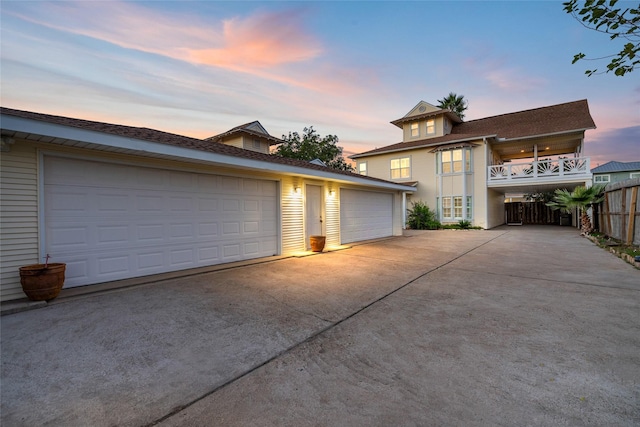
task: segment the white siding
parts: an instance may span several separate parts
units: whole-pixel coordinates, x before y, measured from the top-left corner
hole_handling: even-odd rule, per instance
[[[302,188],[303,183],[301,179],[290,177],[283,177],[281,184],[281,200],[282,254],[287,255],[296,252],[305,250],[303,212],[303,199],[302,195],[295,192],[296,187]]]
[[[0,153],[0,204],[1,208],[0,223],[0,282],[0,299],[3,301],[25,297],[20,284],[19,267],[30,264],[38,263],[38,210],[37,157],[34,145],[17,141],[11,147],[11,151]]]
[[[325,215],[326,219],[325,224],[326,246],[335,246],[340,245],[340,191],[336,183],[334,183],[326,188],[325,201],[326,202],[325,209]],[[334,193],[333,195],[328,191],[333,188]]]

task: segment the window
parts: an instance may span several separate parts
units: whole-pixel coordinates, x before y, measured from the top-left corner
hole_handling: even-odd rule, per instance
[[[455,218],[462,218],[462,197],[460,196],[455,196],[457,197],[453,197],[454,201],[454,214]]]
[[[426,133],[429,134],[434,134],[435,132],[435,120],[433,119],[429,119],[431,120],[427,120],[426,125]]]
[[[459,220],[463,219],[463,203],[466,203],[466,215],[465,219],[471,220],[472,216],[472,196],[466,196],[466,200],[461,196],[446,196],[438,199],[439,203],[441,202],[441,211],[442,213],[441,220],[446,221]]]
[[[449,197],[443,197],[442,200],[442,213],[443,219],[446,219],[451,218],[451,212],[452,214],[451,205],[451,198]]]
[[[253,148],[256,149],[261,149],[261,142],[259,140],[255,139],[253,141]]]
[[[456,173],[460,173],[464,171],[469,172],[471,171],[471,153],[470,149],[458,149],[456,150],[442,151],[440,154],[441,163],[440,170],[441,174]]]
[[[404,158],[391,159],[391,178],[394,179],[411,178],[410,165],[410,157],[406,157]]]
[[[419,135],[419,124],[417,123],[412,123],[411,126],[411,137],[418,137]]]
[[[594,182],[597,183],[606,183],[610,182],[610,175],[597,175],[595,176],[594,177]]]
[[[640,172],[632,172],[631,171],[630,176],[631,179],[636,178],[640,178]]]
[[[362,175],[367,175],[367,162],[362,162],[358,163],[358,173]]]

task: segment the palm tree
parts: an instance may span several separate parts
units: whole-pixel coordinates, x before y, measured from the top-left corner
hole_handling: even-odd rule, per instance
[[[593,229],[587,210],[591,205],[599,203],[604,199],[603,193],[605,185],[596,185],[588,188],[582,186],[576,187],[571,193],[566,189],[557,189],[554,194],[553,200],[545,204],[555,210],[560,209],[562,212],[569,213],[576,208],[581,209],[581,234],[589,234]]]
[[[438,107],[444,109],[448,109],[458,115],[462,120],[464,117],[464,112],[468,107],[468,102],[464,99],[464,95],[457,95],[456,93],[450,92],[448,96],[438,101],[439,103]]]

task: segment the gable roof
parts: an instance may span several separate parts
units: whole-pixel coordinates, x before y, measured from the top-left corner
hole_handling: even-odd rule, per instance
[[[227,137],[244,134],[265,139],[268,140],[270,145],[275,145],[283,142],[282,140],[274,137],[269,134],[259,121],[253,121],[233,128],[226,132],[204,139],[213,142],[220,142]]]
[[[258,152],[227,145],[152,129],[99,122],[0,107],[2,136],[22,138],[49,143],[77,146],[161,158],[179,158],[208,163],[217,163],[251,169],[292,174],[304,174],[405,191],[414,191],[405,185],[354,173],[330,168],[302,160],[292,159]],[[169,149],[164,147],[173,147],[190,151]]]
[[[591,169],[591,173],[602,173],[619,172],[636,171],[640,171],[640,161],[632,162],[622,162],[612,161]]]
[[[351,159],[370,155],[424,147],[431,147],[443,144],[489,138],[496,138],[502,141],[580,131],[595,128],[595,124],[589,112],[587,99],[577,101],[495,116],[459,123],[454,123],[451,133],[445,136],[398,143],[350,156]]]
[[[411,122],[415,122],[415,121],[444,114],[454,123],[461,123],[462,121],[458,115],[448,109],[441,109],[424,101],[420,101],[416,106],[409,111],[406,115],[399,119],[389,122],[402,129],[404,123]]]

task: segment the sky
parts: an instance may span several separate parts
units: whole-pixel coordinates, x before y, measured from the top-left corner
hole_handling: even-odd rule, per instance
[[[640,69],[620,78],[611,73],[586,77],[584,70],[595,67],[604,69],[608,61],[570,63],[579,51],[594,59],[618,52],[621,44],[583,26],[563,10],[561,1],[296,1],[229,2],[215,1],[59,1],[51,2],[2,0],[0,7],[0,97],[4,107],[133,126],[146,127],[198,138],[207,138],[256,119],[276,138],[312,125],[322,135],[337,135],[346,156],[402,141],[402,130],[388,123],[404,116],[421,100],[435,105],[451,91],[464,96],[469,103],[465,121],[587,98],[597,129],[585,132],[585,155],[591,157],[591,168],[609,161],[640,161]],[[639,3],[621,1],[619,5],[633,7]]]

